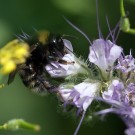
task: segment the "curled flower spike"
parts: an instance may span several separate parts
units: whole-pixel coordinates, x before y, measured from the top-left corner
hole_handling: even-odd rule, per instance
[[[121,55],[122,56],[118,59],[118,63],[115,68],[116,68],[119,75],[119,79],[120,77],[123,81],[127,81],[130,82],[134,80],[134,76],[135,64],[135,60],[132,55],[130,51],[130,55],[123,56]]]
[[[127,126],[129,128],[124,132],[128,135],[131,135],[135,133],[134,131],[135,123],[135,83],[130,83],[126,85],[122,82],[118,80],[113,80],[109,86],[107,91],[104,91],[102,95],[104,101],[111,105],[112,107],[108,109],[104,110],[101,111],[96,114],[104,114],[111,113],[109,112],[115,113],[120,116]]]
[[[16,69],[17,64],[20,64],[25,62],[26,57],[30,56],[29,55],[29,47],[26,43],[22,42],[20,42],[20,41],[16,39],[17,40],[14,40],[8,43],[7,45],[0,49],[0,65],[1,67],[0,72],[3,74],[7,74],[11,72]]]
[[[130,55],[122,56],[118,59],[118,64],[116,65],[116,69],[119,69],[122,73],[126,73],[130,72],[135,69],[135,60],[131,54]]]

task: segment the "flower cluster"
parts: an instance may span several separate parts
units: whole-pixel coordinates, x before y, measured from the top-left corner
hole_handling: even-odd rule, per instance
[[[122,56],[118,59],[118,62],[115,67],[117,74],[117,78],[112,79],[108,86],[107,90],[103,92],[102,96],[105,102],[106,102],[113,106],[112,107],[111,109],[108,109],[108,112],[113,112],[114,113],[118,114],[122,119],[124,121],[128,128],[125,132],[126,135],[134,135],[135,133],[135,76],[134,78],[135,72],[135,60],[131,54],[130,52],[130,55],[124,56],[120,55]],[[100,114],[108,113],[105,110],[100,112],[99,113]]]
[[[125,132],[127,135],[131,135],[135,134],[135,90],[135,60],[130,51],[130,55],[125,56],[122,48],[109,40],[106,40],[102,38],[94,40],[90,47],[90,52],[88,57],[89,63],[93,63],[94,67],[94,70],[85,62],[78,58],[72,53],[67,54],[62,58],[70,64],[62,64],[58,62],[53,62],[45,67],[48,72],[52,77],[57,78],[61,77],[65,79],[64,83],[59,85],[57,92],[58,97],[63,103],[64,107],[71,105],[77,108],[77,114],[83,114],[80,122],[74,134],[75,135],[77,134],[85,113],[91,104],[94,99],[102,101],[111,105],[111,108],[99,111],[94,114],[100,114],[115,113],[119,115],[123,120],[126,124],[128,128]],[[94,74],[96,71],[96,75]]]

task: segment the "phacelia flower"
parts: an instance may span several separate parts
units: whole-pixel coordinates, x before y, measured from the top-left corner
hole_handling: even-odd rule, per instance
[[[65,54],[63,58],[61,59],[67,62],[67,64],[60,64],[62,63],[55,61],[53,61],[49,64],[45,66],[47,67],[45,67],[48,72],[51,76],[52,77],[56,78],[59,77],[66,77],[70,75],[75,75],[79,73],[87,74],[87,72],[82,66],[83,63],[73,54]]]
[[[66,53],[62,58],[61,60],[66,61],[63,63],[62,64],[59,60],[57,61],[50,60],[50,63],[45,66],[46,71],[51,75],[49,76],[56,78],[61,78],[59,77],[65,78],[71,76],[73,76],[79,74],[83,74],[87,76],[88,76],[89,73],[90,75],[90,71],[87,64],[80,59],[82,58],[77,58],[73,52],[73,48],[71,42],[65,39],[63,39],[64,45],[66,49]]]
[[[100,82],[97,81],[85,80],[84,81],[80,83],[75,85],[76,84],[65,84],[65,85],[63,84],[59,86],[59,89],[58,94],[60,99],[64,104],[65,106],[70,105],[71,105],[78,109],[77,114],[82,114],[81,120],[80,121],[74,133],[74,135],[77,135],[79,129],[84,118],[86,112],[88,108],[91,104],[94,99],[98,96],[99,96],[101,86]]]
[[[134,107],[135,103],[135,83],[131,83],[126,86],[125,87],[124,83],[118,80],[113,80],[109,87],[108,86],[108,90],[103,92],[102,95],[103,99],[108,102],[111,101],[116,101],[120,103],[120,104],[127,105],[131,107]]]
[[[0,64],[1,68],[0,71],[2,74],[6,74],[11,72],[16,69],[17,64],[19,64],[24,63],[26,59],[29,55],[29,47],[26,43],[22,42],[21,42],[18,40],[14,40],[10,42],[7,45],[0,49]]]
[[[115,44],[116,39],[114,39],[116,32],[115,34],[116,28],[113,33],[110,30],[110,34],[112,36],[113,42],[111,42],[108,38],[105,40],[100,36],[99,35],[99,39],[94,40],[93,43],[90,41],[86,34],[67,20],[67,22],[83,35],[88,41],[90,44],[90,51],[88,59],[89,59],[89,65],[84,62],[80,59],[76,57],[72,50],[70,51],[62,57],[62,60],[66,61],[66,64],[62,63],[59,61],[52,61],[45,67],[46,71],[50,74],[51,77],[56,78],[62,78],[65,82],[60,84],[56,92],[60,100],[65,106],[70,105],[73,107],[77,108],[77,114],[82,114],[82,116],[79,124],[74,134],[75,135],[77,135],[77,133],[79,129],[85,115],[85,113],[90,106],[93,100],[97,99],[101,96],[105,102],[114,104],[115,103],[111,101],[116,101],[115,105],[118,104],[117,106],[121,106],[124,105],[120,102],[126,102],[127,98],[127,97],[123,91],[125,89],[125,85],[118,76],[113,76],[116,69],[116,67],[117,59],[122,55],[123,49],[119,46]],[[106,112],[112,112],[112,110],[115,112],[113,107]],[[68,46],[69,42],[65,42],[67,43],[66,45]],[[115,78],[117,79],[113,81],[114,77]],[[76,80],[72,79],[76,77]],[[99,32],[101,36],[100,29],[99,31]],[[90,67],[92,64],[92,68]],[[71,47],[71,42],[70,45]],[[124,101],[121,100],[126,100]]]
[[[108,101],[111,100],[116,100],[121,102],[121,100],[124,100],[122,96],[124,96],[123,93],[124,88],[124,84],[118,80],[113,80],[111,84],[108,88],[108,90],[103,92],[102,96],[104,97],[102,98]]]
[[[75,85],[71,84],[72,85],[60,85],[58,93],[59,93],[60,98],[62,102],[66,103],[66,105],[71,104],[69,105],[73,105],[79,109],[79,112],[84,111],[86,111],[88,107],[89,107],[94,98],[99,95],[100,91],[100,86],[102,85],[98,82],[91,81],[85,80],[85,81]]]
[[[113,43],[109,40],[99,39],[95,40],[94,40],[92,45],[90,46],[89,61],[93,63],[98,66],[98,67],[101,71],[103,77],[106,78],[105,76],[112,71],[114,64],[115,61],[119,58],[121,54],[123,49],[119,46]]]

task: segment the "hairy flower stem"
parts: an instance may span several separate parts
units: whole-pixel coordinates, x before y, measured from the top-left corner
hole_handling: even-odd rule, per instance
[[[128,32],[130,34],[135,34],[135,29],[129,29]]]
[[[92,77],[90,76],[94,77],[92,75],[92,71],[89,69],[87,65],[82,63],[78,60],[77,62],[81,65],[81,67],[85,69],[87,72],[88,77]]]

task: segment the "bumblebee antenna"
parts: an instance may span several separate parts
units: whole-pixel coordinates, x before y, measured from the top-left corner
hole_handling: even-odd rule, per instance
[[[92,43],[87,35],[81,30],[71,22],[67,19],[68,18],[63,17],[68,24],[70,25],[80,33],[85,37],[90,44],[91,46],[92,44]]]
[[[78,37],[71,35],[63,34],[62,38],[63,37],[69,37],[73,38],[78,39]]]
[[[38,32],[38,31],[33,25],[32,28],[34,31],[34,32]]]

